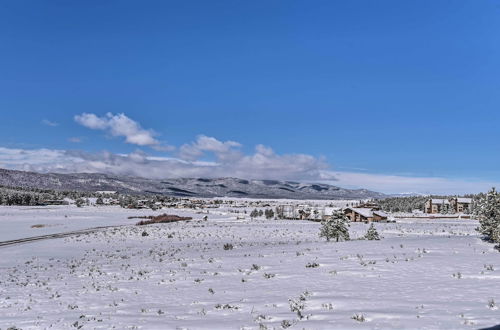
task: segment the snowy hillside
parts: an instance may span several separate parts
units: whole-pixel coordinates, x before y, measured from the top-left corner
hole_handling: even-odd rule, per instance
[[[77,174],[46,174],[0,169],[0,185],[9,186],[32,187],[45,189],[93,191],[110,190],[125,193],[154,193],[174,196],[197,197],[235,197],[258,198],[317,199],[355,199],[378,198],[387,197],[383,194],[363,189],[350,190],[326,184],[311,184],[288,181],[264,180],[249,180],[234,178],[219,178],[215,179],[201,178],[189,178],[158,180],[154,180],[132,177],[119,177],[100,174],[89,174],[85,173]]]

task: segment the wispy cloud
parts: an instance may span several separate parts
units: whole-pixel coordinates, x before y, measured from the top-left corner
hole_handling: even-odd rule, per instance
[[[52,127],[55,127],[59,125],[58,123],[51,121],[47,119],[44,119],[40,122],[44,125]]]
[[[83,142],[83,138],[79,137],[72,137],[68,138],[68,141],[74,143],[79,143]]]
[[[74,117],[74,120],[81,125],[90,129],[106,131],[113,136],[118,137],[124,137],[126,143],[142,146],[148,146],[153,147],[158,150],[171,150],[171,147],[163,144],[158,140],[155,137],[157,133],[150,129],[143,129],[139,123],[133,120],[122,113],[116,115],[109,113],[102,117],[99,117],[92,113],[83,113]]]

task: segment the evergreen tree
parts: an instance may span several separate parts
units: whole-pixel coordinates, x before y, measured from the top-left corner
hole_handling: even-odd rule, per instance
[[[270,219],[274,217],[274,211],[271,209],[266,209],[265,211],[265,215],[266,219]]]
[[[336,211],[330,219],[325,220],[321,222],[320,234],[319,235],[320,237],[324,237],[329,241],[334,238],[337,242],[344,240],[350,240],[349,231],[348,229],[349,225],[349,220],[345,214],[340,211]]]
[[[486,239],[493,242],[500,243],[500,194],[493,187],[487,194],[478,201],[475,211],[475,216],[479,221],[480,225],[477,230],[484,235]]]
[[[370,240],[380,240],[380,237],[373,223],[372,222],[367,232],[364,237],[365,239]]]
[[[75,202],[76,206],[78,207],[82,207],[85,203],[85,202],[82,198],[78,198]]]
[[[443,214],[444,214],[448,213],[448,205],[446,204],[445,203],[444,199],[441,205],[440,213]]]
[[[453,214],[458,213],[455,210],[454,205],[450,204],[449,203],[447,213],[449,214]]]
[[[255,209],[250,213],[250,217],[253,218],[255,218],[259,216],[259,213],[257,209]]]

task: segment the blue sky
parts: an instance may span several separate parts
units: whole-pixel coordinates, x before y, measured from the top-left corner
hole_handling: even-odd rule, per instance
[[[213,173],[259,178],[282,173],[284,179],[325,181],[351,187],[363,186],[380,191],[461,192],[482,190],[500,181],[500,129],[500,3],[496,1],[213,1],[4,1],[0,3],[0,103],[1,120],[0,141],[0,166],[45,171],[104,171],[120,174],[138,174],[145,170],[115,164],[134,155],[159,162],[157,176],[210,175],[211,171],[198,171],[196,165],[204,162],[219,169]],[[137,125],[136,130],[115,131],[110,119],[128,118]],[[155,144],[141,144],[126,142],[136,132],[150,132]],[[99,129],[75,119],[83,114],[92,114],[105,122]],[[60,156],[39,161],[41,149],[66,155],[71,149],[72,161]],[[189,168],[170,167],[173,160],[191,163]],[[98,166],[75,167],[74,163],[89,162],[90,157]],[[109,155],[127,158],[110,161]],[[191,156],[181,153],[191,147]],[[295,160],[296,155],[311,157]],[[269,149],[257,150],[259,144]]]

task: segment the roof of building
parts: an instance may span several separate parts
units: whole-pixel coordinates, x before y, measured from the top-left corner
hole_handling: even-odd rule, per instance
[[[472,203],[472,198],[456,198],[458,203]]]
[[[332,215],[336,212],[342,209],[338,207],[325,207],[324,210],[324,215],[326,216],[330,216]]]
[[[347,208],[363,216],[368,218],[369,217],[373,217],[373,213],[372,209],[368,208]]]
[[[446,199],[431,199],[431,203],[434,204],[449,204],[450,202]]]
[[[376,215],[380,216],[381,217],[386,217],[387,219],[388,215],[387,214],[381,211],[380,211],[376,210],[378,211],[373,211],[373,214]]]

